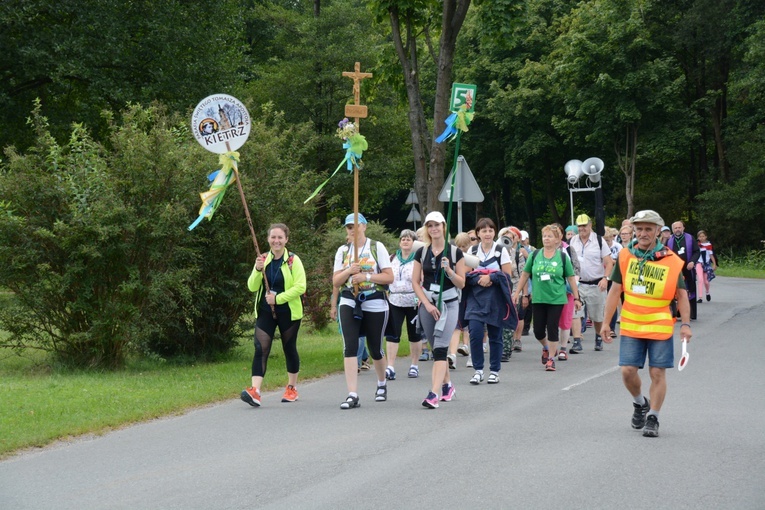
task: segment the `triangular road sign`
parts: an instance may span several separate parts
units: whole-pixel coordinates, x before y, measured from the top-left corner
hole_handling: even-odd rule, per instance
[[[460,155],[457,162],[456,170],[458,173],[455,181],[453,202],[484,202],[484,196],[479,187],[464,157]],[[452,172],[450,172],[444,183],[438,198],[440,202],[449,202],[449,193],[451,189]]]

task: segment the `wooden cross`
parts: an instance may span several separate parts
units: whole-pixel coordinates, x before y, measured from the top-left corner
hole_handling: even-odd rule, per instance
[[[356,62],[354,68],[354,72],[342,72],[343,77],[348,77],[354,80],[353,90],[354,96],[354,105],[349,104],[345,106],[345,117],[354,118],[354,124],[356,127],[357,132],[360,132],[359,125],[360,118],[365,118],[368,116],[367,105],[360,105],[360,84],[361,80],[372,77],[373,73],[360,73],[360,62]]]
[[[342,76],[354,79],[353,91],[354,95],[354,105],[345,105],[345,117],[354,117],[354,124],[356,128],[356,132],[360,133],[359,118],[366,118],[368,114],[367,105],[360,105],[360,84],[361,80],[372,77],[372,73],[360,73],[360,62],[355,62],[354,72],[342,72]],[[354,216],[354,239],[353,262],[359,261],[358,254],[358,250],[359,230],[358,226],[359,206],[359,171],[358,166],[354,165],[353,173],[354,175],[354,192],[353,196]],[[358,285],[354,284],[354,294],[358,294]]]

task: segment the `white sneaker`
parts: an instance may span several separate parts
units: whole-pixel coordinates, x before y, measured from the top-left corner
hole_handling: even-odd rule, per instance
[[[470,353],[468,345],[464,344],[460,344],[458,348],[457,352],[463,356],[469,356]]]
[[[476,371],[474,375],[469,382],[470,384],[477,385],[481,383],[484,379],[483,373],[480,371]]]
[[[456,369],[456,356],[453,354],[448,354],[447,357],[449,369],[453,370]]]
[[[466,367],[468,368],[472,368],[473,366],[472,358],[469,358],[466,363]]]

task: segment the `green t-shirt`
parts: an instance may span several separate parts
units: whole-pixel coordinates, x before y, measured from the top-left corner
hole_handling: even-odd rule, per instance
[[[563,305],[567,303],[566,288],[566,278],[575,275],[570,258],[562,254],[561,250],[557,249],[551,258],[545,258],[543,249],[538,249],[536,256],[530,255],[524,268],[524,272],[530,273],[532,278],[533,300],[534,304],[544,304]]]

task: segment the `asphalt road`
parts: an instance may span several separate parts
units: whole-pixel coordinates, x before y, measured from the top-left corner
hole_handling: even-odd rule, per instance
[[[0,461],[0,509],[321,509],[325,508],[416,509],[444,508],[687,509],[765,509],[765,376],[762,341],[765,312],[765,281],[719,278],[713,282],[713,302],[699,304],[699,320],[694,322],[689,364],[684,371],[668,370],[668,394],[660,418],[660,438],[646,438],[629,426],[633,402],[622,384],[617,365],[618,342],[594,353],[592,329],[585,335],[585,352],[559,364],[557,373],[545,372],[539,360],[539,349],[532,337],[524,337],[525,350],[503,365],[500,384],[471,386],[464,357],[452,374],[458,391],[455,400],[431,411],[419,405],[429,389],[431,362],[423,363],[420,379],[406,379],[406,360],[397,360],[398,380],[389,383],[389,402],[374,403],[374,373],[360,374],[361,409],[342,411],[338,408],[346,393],[342,374],[300,385],[300,402],[280,404],[281,392],[265,394],[262,408],[251,408],[238,399],[239,388],[232,388],[231,400],[179,416],[140,424],[99,437],[78,439]]]

